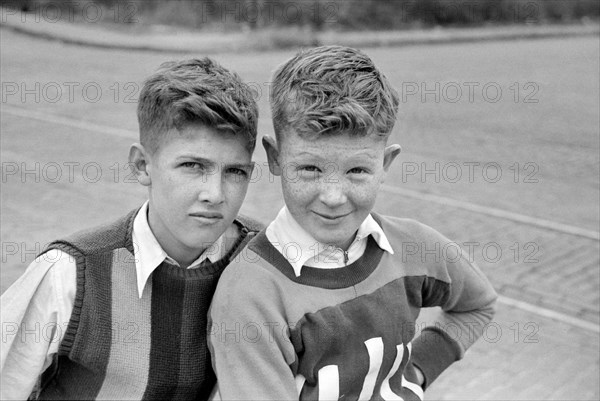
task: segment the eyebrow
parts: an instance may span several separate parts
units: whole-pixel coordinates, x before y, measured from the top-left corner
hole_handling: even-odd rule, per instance
[[[255,162],[251,162],[249,163],[234,163],[228,164],[222,163],[223,168],[224,167],[231,168],[250,169],[254,167],[255,166]]]
[[[254,167],[255,162],[245,163],[229,163],[217,162],[213,160],[193,155],[184,155],[177,156],[176,162],[185,161],[192,161],[197,162],[208,165],[215,165],[219,164],[223,167],[230,168],[234,168],[249,169]]]
[[[175,160],[177,161],[175,162],[184,161],[190,161],[198,162],[206,164],[214,164],[216,163],[212,160],[208,159],[189,154],[185,154],[178,156]]]
[[[374,158],[376,156],[376,152],[375,152],[370,149],[360,149],[358,152],[347,157],[349,158],[357,156],[366,156],[370,158]],[[313,158],[317,159],[326,160],[326,158],[325,158],[320,155],[316,155],[309,152],[301,152],[296,155],[296,157],[302,157]]]
[[[371,149],[361,149],[360,151],[353,155],[354,156],[358,156],[365,155],[371,158],[375,157],[377,154],[377,152]]]

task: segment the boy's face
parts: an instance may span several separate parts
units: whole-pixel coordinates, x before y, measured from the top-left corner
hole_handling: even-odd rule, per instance
[[[386,146],[385,140],[371,136],[360,137],[344,134],[305,139],[294,133],[285,133],[283,140],[277,144],[273,138],[268,137],[262,140],[268,155],[271,172],[276,175],[281,175],[283,193],[286,205],[297,222],[318,241],[327,244],[331,244],[346,250],[354,239],[357,229],[369,214],[373,208],[378,190],[391,163],[400,151],[399,145]]]
[[[244,136],[225,133],[200,125],[187,125],[180,131],[167,134],[157,150],[152,155],[139,145],[133,147],[129,159],[137,166],[139,182],[149,187],[149,224],[156,238],[167,254],[179,262],[192,262],[229,227],[237,215],[246,194],[253,167],[247,140]],[[136,154],[144,159],[142,164],[136,163]]]

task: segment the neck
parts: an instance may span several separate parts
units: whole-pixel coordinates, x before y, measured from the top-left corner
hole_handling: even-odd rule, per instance
[[[175,260],[182,268],[187,268],[196,260],[202,255],[207,248],[198,249],[198,248],[191,249],[186,247],[165,246],[161,241],[157,239],[159,243],[168,256]]]

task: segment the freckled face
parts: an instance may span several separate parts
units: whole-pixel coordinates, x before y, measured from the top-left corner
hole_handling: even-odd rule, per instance
[[[166,252],[177,260],[194,260],[230,226],[237,215],[245,197],[253,167],[247,139],[241,135],[221,132],[199,125],[189,125],[178,132],[170,133],[155,153],[148,158],[147,171],[151,181],[149,188],[150,207],[149,212],[149,224],[158,241]]]
[[[360,137],[344,134],[305,139],[296,134],[287,134],[279,144],[272,146],[265,143],[271,168],[274,173],[281,176],[283,193],[286,205],[297,222],[318,241],[345,249],[351,244],[360,225],[373,209],[377,194],[389,166],[399,151],[398,145],[386,146],[385,140],[371,136]]]

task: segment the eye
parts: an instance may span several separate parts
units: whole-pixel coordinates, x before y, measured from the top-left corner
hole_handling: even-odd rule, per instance
[[[191,162],[184,162],[180,164],[180,166],[186,168],[191,169],[200,170],[204,169],[205,166],[202,164],[197,162],[193,162],[189,161]]]
[[[360,167],[356,167],[349,170],[348,171],[349,174],[367,174],[368,172],[369,171],[364,168]]]
[[[248,177],[249,173],[245,170],[240,168],[235,168],[231,167],[233,168],[227,168],[226,173],[242,177]]]
[[[300,171],[311,172],[318,172],[322,171],[316,166],[312,165],[302,165],[298,167],[299,172]]]

